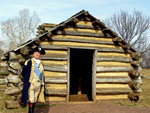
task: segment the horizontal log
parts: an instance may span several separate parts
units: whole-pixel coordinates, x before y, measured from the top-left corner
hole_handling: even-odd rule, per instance
[[[83,36],[96,37],[107,37],[102,33],[97,33],[85,32],[71,31],[58,31],[57,34],[60,35],[70,35],[79,36]],[[109,38],[111,37],[106,36]]]
[[[17,95],[21,93],[21,90],[19,88],[15,87],[7,87],[7,89],[5,89],[5,94],[8,95]]]
[[[143,83],[141,79],[141,76],[136,77],[138,78],[132,79],[133,81],[138,83],[142,85]]]
[[[131,67],[115,67],[109,66],[111,67],[107,66],[108,67],[104,66],[100,66],[98,67],[97,67],[96,71],[99,72],[128,72],[134,68]]]
[[[110,48],[102,47],[97,50],[100,52],[111,52],[124,53],[124,50],[118,47],[119,48],[115,47],[117,48]]]
[[[7,75],[5,76],[9,75],[9,71],[7,70],[0,70],[0,75],[4,76]]]
[[[58,72],[48,71],[44,71],[44,75],[46,76],[53,77],[59,77],[60,76],[67,77],[67,73],[63,72]]]
[[[77,25],[82,25],[89,26],[93,26],[93,25],[91,21],[80,21],[75,24]]]
[[[110,61],[123,62],[130,63],[132,61],[131,58],[127,57],[117,56],[98,56],[97,59],[97,61]]]
[[[17,62],[12,62],[8,65],[13,69],[17,70],[21,69],[21,65]]]
[[[61,42],[63,41],[59,42],[55,41],[50,43],[48,42],[41,42],[41,45],[50,45],[61,46],[74,47],[80,47],[93,48],[100,48],[104,47],[111,48],[116,48],[116,46],[112,45],[98,44],[85,43],[75,42]],[[46,51],[46,53],[47,53],[47,52]]]
[[[129,76],[128,72],[99,72],[101,73],[96,73],[96,77],[129,77]]]
[[[54,89],[48,88],[50,89],[46,89],[46,95],[49,96],[59,96],[63,97],[67,96],[67,92],[66,89]]]
[[[107,83],[120,84],[127,84],[131,82],[131,79],[129,78],[117,78],[119,77],[113,78],[106,78],[96,77],[96,83],[103,84],[103,83]]]
[[[67,50],[68,47],[66,46],[61,46],[49,45],[41,45],[41,48],[48,50]]]
[[[8,67],[8,71],[13,73],[17,75],[18,73],[18,71],[14,69],[13,69],[10,67]]]
[[[63,84],[67,83],[67,78],[65,77],[45,77],[45,81],[48,85],[48,83],[59,84]]]
[[[96,88],[129,88],[128,84],[116,84],[110,83],[112,84],[106,83],[102,83],[104,84],[96,84]]]
[[[40,59],[43,60],[52,60],[63,61],[67,61],[67,56],[65,55],[61,56],[63,55],[48,55],[50,56],[46,55],[48,56],[40,56]]]
[[[19,76],[18,75],[14,75],[12,76],[7,76],[7,78],[6,78],[9,84],[10,83],[17,83],[21,82],[21,80]]]
[[[67,84],[45,84],[46,88],[47,89],[51,88],[52,89],[67,89]]]
[[[0,85],[5,85],[6,83],[6,79],[4,79],[0,78]]]
[[[8,67],[8,63],[6,62],[4,62],[0,61],[0,67]]]
[[[60,66],[67,65],[67,61],[63,61],[51,60],[42,60],[42,63],[47,66]]]
[[[20,54],[18,55],[16,55],[9,58],[10,61],[13,60],[11,61],[15,60],[24,59],[22,55]]]
[[[125,94],[130,94],[128,93],[132,91],[131,90],[127,88],[106,88],[108,89],[104,88],[97,88],[96,91],[96,95],[112,95]]]
[[[57,36],[49,38],[53,41],[62,41],[71,42],[75,42],[88,43],[97,44],[101,44],[112,45],[115,44],[111,41],[101,40],[100,39],[98,40],[94,40],[94,37],[93,39],[91,38],[87,39],[89,38],[85,39],[80,38],[68,37],[55,37]],[[90,39],[90,40],[89,41],[89,39]]]
[[[62,72],[67,72],[67,65],[63,65],[65,66],[44,66],[44,70],[47,71]]]
[[[125,51],[120,48],[114,48],[100,47],[99,48],[93,47],[87,47],[93,49],[98,49],[99,52],[112,52],[125,53],[123,52]],[[49,45],[42,45],[40,46],[44,49],[51,50],[49,49],[54,50],[52,49],[57,50],[66,50],[70,47],[68,46],[63,46]],[[80,48],[82,47],[77,47]]]
[[[106,56],[107,53],[107,56],[120,57],[127,57],[131,58],[130,55],[130,54],[119,53],[109,52],[105,53],[107,52],[99,52],[97,53],[98,57],[105,56]]]
[[[130,63],[122,62],[117,62],[113,61],[115,62],[109,61],[110,62],[106,61],[100,61],[102,62],[97,62],[96,65],[99,66],[112,66],[116,67],[114,66],[119,67],[123,66],[128,67],[132,65]]]
[[[19,101],[6,101],[5,103],[5,107],[8,109],[13,109],[20,108],[21,107],[19,103],[17,102]]]

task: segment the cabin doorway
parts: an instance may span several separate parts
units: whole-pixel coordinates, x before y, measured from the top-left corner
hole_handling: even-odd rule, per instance
[[[93,101],[92,94],[92,78],[93,66],[93,62],[94,50],[84,49],[70,49],[70,67],[70,79],[69,88],[70,86],[69,93],[69,101]]]

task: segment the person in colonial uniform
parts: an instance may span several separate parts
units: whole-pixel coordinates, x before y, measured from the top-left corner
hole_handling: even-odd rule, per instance
[[[27,105],[28,102],[29,105],[29,112],[27,113],[34,113],[34,109],[36,101],[37,102],[45,102],[45,89],[44,76],[43,71],[44,73],[43,63],[42,65],[40,58],[39,60],[40,56],[40,55],[44,55],[45,53],[45,51],[41,48],[38,47],[36,48],[31,51],[30,50],[30,55],[31,53],[33,57],[32,58],[27,60],[24,65],[22,71],[22,73],[21,73],[24,79],[23,88],[22,92],[21,101],[20,103],[23,105]]]

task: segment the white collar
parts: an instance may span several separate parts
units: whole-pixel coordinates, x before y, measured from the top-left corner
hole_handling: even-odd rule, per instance
[[[41,60],[33,58],[33,59],[37,65],[39,65],[41,61]]]

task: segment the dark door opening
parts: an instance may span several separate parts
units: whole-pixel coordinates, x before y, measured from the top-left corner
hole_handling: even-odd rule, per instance
[[[70,49],[70,91],[69,100],[72,101],[93,101],[92,96],[92,72],[93,58],[94,50],[82,49]]]

